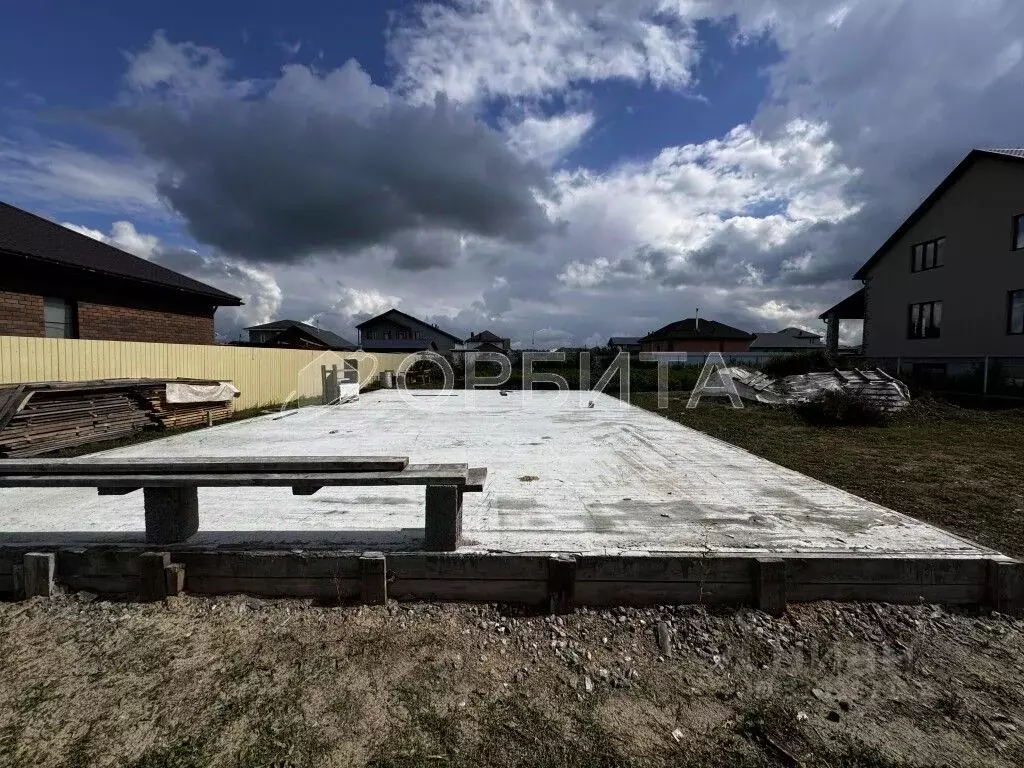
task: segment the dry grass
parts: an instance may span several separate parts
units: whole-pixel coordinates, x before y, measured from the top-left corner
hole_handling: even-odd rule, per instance
[[[381,608],[317,607],[296,601],[180,597],[158,605],[83,603],[71,596],[0,605],[0,647],[4,648],[3,684],[0,688],[0,751],[5,766],[121,766],[125,768],[197,768],[201,766],[536,766],[592,768],[596,766],[767,766],[791,764],[790,756],[807,766],[1020,765],[1024,758],[1024,655],[1024,623],[947,613],[931,608],[793,606],[790,617],[776,620],[750,610],[707,612],[700,607],[580,613],[557,620],[489,607],[427,605]],[[659,619],[671,626],[676,656],[663,660],[652,630]]]
[[[683,398],[671,397],[668,410],[657,410],[655,395],[637,394],[632,402],[686,425],[732,443],[786,467],[796,470],[898,511],[942,527],[1011,555],[1024,555],[1024,474],[1024,410],[988,411],[963,409],[936,401],[921,400],[886,426],[825,428],[810,426],[789,409],[754,405],[736,410],[706,398],[697,409],[687,410]]]

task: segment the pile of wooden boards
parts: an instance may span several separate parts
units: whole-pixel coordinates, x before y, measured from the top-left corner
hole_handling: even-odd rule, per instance
[[[149,411],[154,419],[164,428],[177,428],[202,425],[211,421],[219,421],[232,415],[232,404],[228,402],[196,403],[168,403],[164,386],[145,389],[143,396]]]
[[[83,382],[41,382],[0,386],[0,457],[29,457],[106,440],[122,438],[147,427],[164,428],[194,426],[226,418],[232,414],[231,402],[168,404],[164,393],[168,380],[138,379],[109,379]],[[190,380],[195,383],[217,383]]]

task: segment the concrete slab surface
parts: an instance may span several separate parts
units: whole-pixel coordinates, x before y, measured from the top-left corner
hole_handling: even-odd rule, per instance
[[[417,392],[381,391],[365,394],[358,403],[329,407],[312,407],[214,427],[103,453],[108,457],[368,455],[408,456],[413,463],[462,462],[489,468],[484,492],[465,495],[463,551],[606,553],[800,554],[810,556],[988,557],[995,553],[951,534],[755,456],[743,450],[606,395],[589,392]],[[422,544],[425,490],[421,487],[326,488],[312,496],[293,496],[288,488],[200,488],[200,531],[188,544],[346,548],[388,550],[417,548]],[[0,544],[39,541],[82,544],[143,541],[142,493],[101,497],[92,489],[0,489]]]

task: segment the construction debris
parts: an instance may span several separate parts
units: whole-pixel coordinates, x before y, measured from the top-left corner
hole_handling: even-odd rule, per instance
[[[763,373],[739,367],[731,367],[719,370],[719,377],[727,376],[731,378],[739,395],[744,398],[768,404],[796,405],[814,400],[829,391],[840,391],[852,394],[875,403],[880,410],[889,411],[900,410],[910,403],[910,393],[906,385],[880,368],[844,370],[834,369],[830,371],[788,376],[779,381]]]
[[[167,403],[166,388],[169,383],[183,381],[190,384],[220,386],[219,382],[196,380],[109,379],[83,382],[35,382],[0,387],[0,457],[30,457],[53,451],[85,445],[95,442],[121,438],[148,427],[173,428],[199,425],[227,418],[232,412],[231,402],[213,402]]]

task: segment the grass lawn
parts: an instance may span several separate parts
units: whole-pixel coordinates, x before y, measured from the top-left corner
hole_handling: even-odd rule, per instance
[[[637,394],[631,399],[634,404],[741,447],[781,465],[839,487],[870,500],[967,537],[1013,556],[1024,556],[1024,409],[997,411],[969,410],[934,401],[921,400],[883,427],[812,427],[788,409],[754,405],[737,410],[708,397],[695,409],[685,409],[686,398],[671,394],[668,409],[659,411],[655,394]]]

